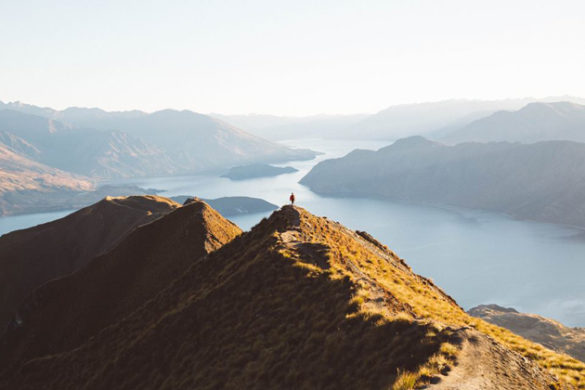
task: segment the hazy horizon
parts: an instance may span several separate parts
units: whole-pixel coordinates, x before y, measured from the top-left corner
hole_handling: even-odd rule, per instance
[[[363,4],[348,1],[279,3],[266,1],[209,3],[180,1],[139,3],[128,1],[106,1],[95,4],[37,1],[0,3],[0,42],[3,48],[0,79],[3,101],[18,101],[61,109],[72,106],[97,107],[110,111],[141,110],[151,112],[170,107],[205,113],[237,115],[253,113],[287,116],[330,114],[374,113],[392,105],[458,99],[489,100],[534,96],[585,96],[585,80],[580,76],[585,64],[585,51],[575,50],[585,33],[585,2],[567,0],[558,2],[528,1],[479,3],[456,0],[441,2],[416,1],[412,2],[374,1]]]
[[[346,112],[342,113],[328,112],[318,112],[306,114],[292,115],[282,114],[267,112],[250,112],[242,113],[220,112],[204,112],[189,108],[179,108],[168,106],[164,106],[160,109],[148,110],[137,107],[125,109],[107,109],[103,107],[95,106],[90,106],[72,105],[63,107],[49,104],[36,104],[29,101],[0,99],[0,103],[9,104],[17,104],[30,105],[48,109],[53,109],[59,111],[76,108],[89,110],[96,109],[108,112],[129,112],[136,111],[150,114],[155,112],[168,110],[181,111],[190,111],[210,116],[218,115],[223,116],[270,116],[284,118],[309,118],[313,117],[365,115],[373,115],[388,108],[413,105],[419,105],[449,102],[493,102],[502,101],[529,100],[550,102],[550,100],[558,98],[558,102],[564,101],[579,100],[585,101],[584,97],[564,94],[556,96],[528,96],[510,97],[498,99],[460,98],[445,99],[439,100],[410,102],[398,103],[384,106],[380,109],[372,112]]]

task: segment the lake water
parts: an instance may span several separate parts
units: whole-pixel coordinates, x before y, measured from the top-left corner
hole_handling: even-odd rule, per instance
[[[262,198],[279,205],[287,202],[290,192],[295,191],[298,204],[316,215],[324,215],[354,229],[366,230],[405,259],[415,272],[431,278],[466,309],[481,303],[494,303],[553,318],[571,326],[585,326],[585,242],[582,231],[568,227],[516,220],[492,213],[419,206],[368,199],[339,199],[320,197],[297,182],[317,161],[343,155],[355,148],[374,149],[385,146],[390,142],[362,142],[307,140],[283,141],[291,146],[311,148],[326,153],[315,160],[285,164],[298,168],[299,172],[269,178],[235,181],[215,176],[201,175],[182,177],[140,179],[131,181],[144,187],[162,189],[163,196],[192,195],[207,198],[242,195]],[[23,228],[63,216],[67,212],[0,218],[0,234],[18,228]],[[249,229],[268,213],[236,217],[231,219],[244,229]]]

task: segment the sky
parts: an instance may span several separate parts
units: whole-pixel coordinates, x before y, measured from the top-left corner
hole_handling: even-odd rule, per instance
[[[0,101],[19,101],[61,109],[71,106],[98,107],[109,110],[141,109],[148,112],[166,108],[188,109],[203,113],[292,115],[368,113],[378,111],[390,105],[461,98],[484,99],[570,95],[585,97],[585,1],[462,0],[260,1],[167,1],[88,0],[60,1],[0,0]]]

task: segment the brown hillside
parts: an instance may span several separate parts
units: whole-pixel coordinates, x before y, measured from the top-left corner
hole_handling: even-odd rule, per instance
[[[107,198],[91,206],[82,209],[64,218],[28,229],[8,233],[0,237],[0,331],[4,329],[14,312],[28,294],[47,281],[70,273],[84,266],[94,257],[109,250],[137,226],[144,224],[170,212],[181,205],[165,198],[152,196],[130,196],[132,197]]]
[[[517,334],[525,338],[541,344],[550,349],[567,354],[575,358],[585,362],[585,328],[570,328],[556,321],[534,314],[521,313],[512,308],[506,308],[496,305],[480,305],[469,310],[469,314],[483,319],[486,321],[508,329]]]
[[[139,227],[111,251],[91,261],[87,266],[67,276],[49,282],[32,293],[16,313],[18,325],[9,330],[0,341],[0,366],[7,366],[10,361],[20,361],[64,351],[75,348],[106,326],[118,321],[151,298],[173,280],[179,277],[196,259],[217,249],[241,233],[240,229],[201,201],[194,201],[149,224]]]
[[[448,296],[429,280],[415,274],[399,257],[365,233],[354,232],[325,218],[318,218],[298,207],[286,206],[269,218],[216,251],[195,261],[191,268],[151,300],[118,323],[106,328],[79,348],[65,353],[32,360],[17,369],[5,371],[0,379],[0,387],[16,389],[244,389],[282,388],[287,389],[408,389],[423,383],[448,382],[449,371],[471,383],[488,372],[491,388],[512,389],[519,383],[530,389],[549,389],[556,380],[532,362],[509,349],[524,349],[525,355],[538,350],[531,358],[554,370],[562,368],[579,379],[584,366],[565,356],[556,354],[499,328],[469,316]],[[515,363],[512,367],[496,363],[496,358]],[[479,354],[485,358],[476,363],[472,360]]]

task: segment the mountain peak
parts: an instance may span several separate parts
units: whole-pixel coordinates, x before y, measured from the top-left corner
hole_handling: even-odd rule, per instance
[[[565,101],[559,101],[555,102],[532,102],[523,107],[520,111],[526,110],[526,111],[546,108],[550,108],[560,110],[581,110],[585,109],[585,106],[573,102]]]
[[[132,195],[128,196],[106,196],[102,201],[97,203],[96,205],[107,204],[154,211],[160,208],[165,208],[174,209],[180,207],[181,205],[171,199],[165,197],[154,195]]]
[[[26,362],[21,369],[8,370],[0,379],[0,384],[13,389],[35,388],[43,384],[47,389],[105,387],[113,383],[135,387],[158,388],[164,383],[171,387],[246,388],[348,388],[387,389],[405,379],[402,372],[417,378],[419,385],[459,379],[482,384],[486,388],[524,388],[544,389],[556,381],[530,361],[510,351],[514,345],[534,354],[533,346],[518,338],[509,341],[511,334],[467,315],[454,301],[430,280],[414,273],[402,259],[365,232],[353,231],[325,217],[319,217],[298,206],[286,205],[251,229],[205,256],[194,258],[184,246],[192,240],[183,238],[191,229],[184,225],[197,210],[213,213],[203,202],[195,201],[135,231],[110,254],[122,250],[118,262],[133,254],[138,258],[153,251],[134,244],[158,245],[168,259],[192,258],[190,267],[155,296],[129,313],[113,326],[106,327],[75,349]],[[101,264],[93,262],[92,270],[109,269]],[[171,230],[178,233],[167,243],[167,236]],[[81,299],[75,307],[88,310]],[[497,337],[499,342],[490,339],[486,334]],[[508,365],[521,368],[508,370]]]
[[[116,322],[151,298],[180,276],[199,258],[216,250],[240,234],[241,230],[202,201],[194,201],[182,207],[166,198],[130,196],[110,199],[99,202],[126,206],[150,204],[158,207],[157,201],[170,205],[175,209],[162,217],[136,228],[112,250],[96,257],[85,266],[73,273],[51,281],[40,287],[27,297],[16,313],[8,332],[0,341],[0,366],[65,351],[78,346],[105,327]],[[52,325],[47,327],[46,320],[51,319]],[[67,308],[67,315],[63,311],[63,307]]]
[[[152,221],[180,207],[180,205],[168,199],[155,196],[129,196],[127,197],[108,197],[97,203],[79,210],[61,219],[24,230],[11,232],[0,237],[0,295],[4,298],[0,311],[0,334],[6,325],[10,317],[24,298],[35,288],[50,280],[75,271],[84,266],[96,256],[111,249],[137,227]]]
[[[409,137],[398,139],[398,140],[388,147],[395,150],[398,149],[405,150],[417,148],[428,147],[438,145],[438,143],[427,139],[427,138],[420,136],[413,136]]]

